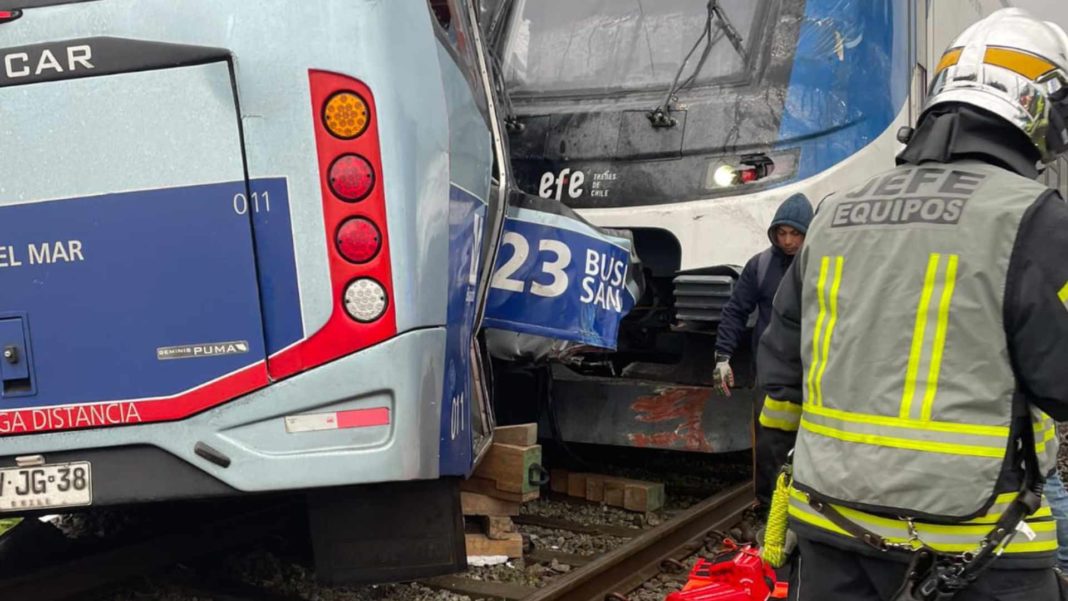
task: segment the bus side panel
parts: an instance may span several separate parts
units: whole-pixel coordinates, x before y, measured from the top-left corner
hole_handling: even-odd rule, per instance
[[[440,468],[442,475],[467,475],[472,463],[472,402],[471,353],[479,276],[482,266],[477,264],[480,253],[481,233],[487,212],[486,199],[489,193],[492,152],[489,131],[485,120],[481,118],[470,88],[452,54],[439,46],[439,59],[442,69],[444,92],[449,112],[450,139],[449,243],[447,341],[442,406]]]

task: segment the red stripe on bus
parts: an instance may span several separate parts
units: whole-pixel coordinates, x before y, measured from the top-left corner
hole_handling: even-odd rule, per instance
[[[339,429],[365,427],[382,426],[390,424],[390,416],[388,408],[373,408],[371,409],[365,409],[341,411],[337,412],[337,424]]]
[[[208,384],[186,391],[175,396],[122,401],[95,402],[57,407],[47,407],[0,411],[0,436],[31,433],[141,424],[182,419],[216,406],[264,387],[269,383],[266,362],[260,361]]]

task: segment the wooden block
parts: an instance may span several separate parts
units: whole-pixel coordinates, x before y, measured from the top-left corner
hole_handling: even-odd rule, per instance
[[[530,482],[530,466],[541,461],[541,445],[521,446],[493,443],[473,475],[495,481],[498,489],[503,491],[515,493],[527,493],[538,490],[538,486]]]
[[[609,506],[618,507],[624,507],[625,491],[626,484],[618,480],[604,480],[603,498],[603,502]]]
[[[528,493],[514,493],[500,490],[494,480],[476,477],[472,477],[465,480],[461,481],[461,491],[472,492],[515,503],[521,503],[531,501],[540,497],[540,490],[538,489]]]
[[[563,469],[556,468],[551,470],[550,471],[550,488],[552,492],[563,494],[568,494],[568,471]]]
[[[567,494],[570,496],[584,498],[586,497],[586,480],[587,474],[583,473],[568,473],[568,479]]]
[[[519,515],[520,503],[501,499],[484,494],[462,491],[461,496],[462,511],[464,515],[475,516],[514,516]]]
[[[509,533],[507,538],[503,540],[494,540],[483,534],[465,533],[466,556],[506,556],[510,558],[517,558],[522,557],[522,536],[518,533]]]
[[[518,446],[532,446],[537,444],[537,423],[526,424],[497,427],[494,431],[493,442]]]
[[[509,539],[511,534],[515,532],[515,526],[511,519],[507,517],[495,516],[486,516],[482,518],[483,520],[484,532],[489,539],[496,540],[505,540]]]
[[[663,507],[665,498],[665,491],[663,483],[658,483],[635,481],[628,481],[625,485],[623,506],[625,510],[640,512],[647,512],[659,510]]]
[[[592,474],[588,474],[586,480],[586,492],[585,497],[588,501],[595,502],[603,502],[604,498],[604,486],[606,481],[606,477],[602,475]]]

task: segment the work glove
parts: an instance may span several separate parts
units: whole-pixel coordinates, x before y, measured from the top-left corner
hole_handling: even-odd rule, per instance
[[[713,378],[714,386],[717,391],[728,397],[731,396],[730,388],[734,383],[734,379],[733,372],[730,366],[730,356],[716,352],[715,356],[716,364],[714,369]]]

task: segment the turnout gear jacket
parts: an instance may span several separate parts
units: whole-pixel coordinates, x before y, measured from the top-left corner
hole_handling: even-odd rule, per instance
[[[812,496],[832,505],[846,518],[890,540],[915,546],[921,543],[945,552],[974,551],[1019,490],[1022,474],[1021,431],[1030,427],[1043,473],[1053,468],[1056,454],[1055,419],[1068,419],[1068,207],[1056,192],[1020,175],[982,161],[904,165],[823,202],[813,222],[804,248],[785,277],[775,299],[772,320],[758,350],[759,378],[767,395],[760,420],[765,432],[758,444],[758,469],[775,472],[794,447],[794,482],[790,510],[791,527],[800,535],[866,552],[870,550],[811,508]],[[1056,543],[1055,525],[1045,504],[1006,548],[1006,555],[1049,566]]]

